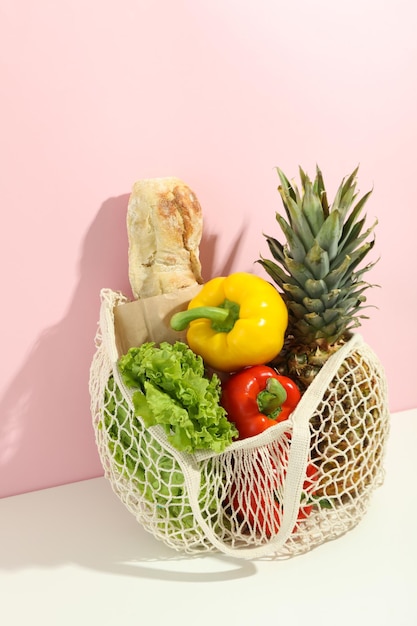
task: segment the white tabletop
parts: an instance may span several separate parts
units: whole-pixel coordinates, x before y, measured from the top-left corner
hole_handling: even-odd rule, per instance
[[[230,624],[234,626],[260,626],[268,624],[360,626],[364,625],[417,626],[417,532],[416,477],[417,409],[393,415],[387,454],[385,484],[374,493],[369,510],[357,527],[342,537],[299,557],[281,561],[245,561],[218,555],[187,557],[173,551],[144,531],[116,497],[105,479],[99,478],[0,500],[0,622],[6,626],[26,624],[53,626],[164,624],[171,626]]]

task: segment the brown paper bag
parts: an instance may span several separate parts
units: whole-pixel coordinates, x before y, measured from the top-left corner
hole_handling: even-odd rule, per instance
[[[170,319],[174,313],[186,309],[190,300],[198,294],[202,287],[196,284],[173,293],[160,295],[137,300],[116,306],[114,310],[115,333],[116,345],[119,356],[126,354],[130,347],[136,347],[148,341],[159,343],[166,341],[173,343],[177,341],[185,341],[186,331],[181,332],[173,330],[170,326]]]

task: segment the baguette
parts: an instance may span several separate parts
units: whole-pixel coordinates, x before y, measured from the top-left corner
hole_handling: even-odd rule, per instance
[[[201,267],[199,256],[199,247],[202,235],[202,210],[195,193],[182,181],[175,177],[142,179],[134,184],[129,200],[127,214],[129,281],[135,298],[145,298],[168,293],[172,293],[184,288],[202,284]]]

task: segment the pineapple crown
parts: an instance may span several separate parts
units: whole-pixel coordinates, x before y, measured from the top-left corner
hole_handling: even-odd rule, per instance
[[[287,241],[282,243],[273,237],[265,235],[273,260],[261,257],[258,261],[274,281],[283,295],[289,309],[289,324],[288,333],[299,343],[306,345],[316,342],[332,344],[354,328],[360,326],[360,319],[367,317],[361,314],[366,300],[364,293],[371,285],[363,280],[363,276],[376,262],[359,267],[374,244],[374,239],[367,240],[378,222],[364,230],[366,218],[361,212],[372,191],[368,192],[359,199],[356,189],[358,168],[342,181],[336,193],[333,203],[329,205],[322,173],[317,165],[314,182],[300,167],[301,193],[295,184],[291,184],[283,172],[277,167],[280,184],[278,188],[286,214],[286,219],[277,212],[276,219]]]

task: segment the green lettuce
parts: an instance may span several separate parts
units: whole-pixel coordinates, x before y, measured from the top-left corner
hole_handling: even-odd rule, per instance
[[[191,453],[199,449],[208,449],[220,454],[238,435],[235,426],[227,419],[225,410],[220,406],[221,383],[219,378],[215,373],[210,378],[205,375],[204,361],[184,343],[179,341],[173,344],[163,342],[158,346],[153,342],[148,342],[139,347],[130,348],[128,352],[119,359],[118,364],[124,384],[128,387],[135,389],[132,397],[136,415],[141,417],[146,427],[159,424],[164,427],[169,442],[179,450]]]
[[[115,466],[124,477],[131,481],[139,492],[154,508],[154,513],[160,521],[160,529],[165,532],[167,523],[173,529],[191,531],[195,525],[194,516],[188,498],[184,481],[184,476],[178,463],[173,456],[164,451],[162,447],[143,426],[136,416],[130,416],[130,408],[116,384],[113,377],[110,377],[105,394],[105,406],[102,421],[98,424],[98,429],[104,429],[107,434],[107,444]],[[201,494],[205,498],[207,487],[203,485]],[[218,508],[212,505],[210,512],[213,516]],[[214,494],[212,487],[210,493]]]

